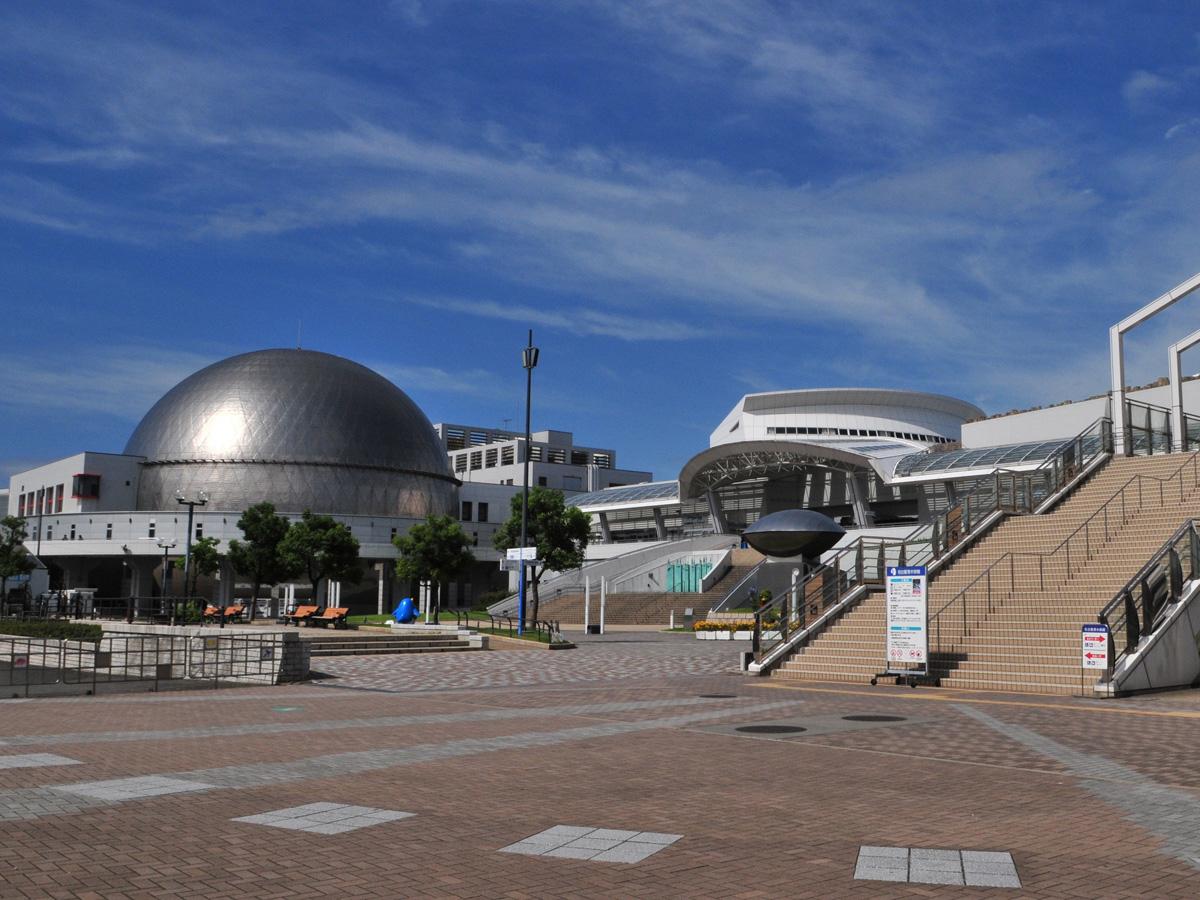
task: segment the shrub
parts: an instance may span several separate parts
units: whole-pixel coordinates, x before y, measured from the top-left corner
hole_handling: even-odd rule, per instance
[[[64,621],[22,620],[0,620],[0,634],[42,639],[96,642],[102,637],[102,628],[98,625]]]

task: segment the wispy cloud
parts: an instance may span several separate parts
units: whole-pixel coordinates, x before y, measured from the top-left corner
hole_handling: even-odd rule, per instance
[[[561,311],[488,300],[473,300],[444,297],[409,297],[404,298],[406,302],[445,311],[558,329],[584,336],[605,336],[633,342],[650,341],[680,341],[710,336],[711,332],[691,324],[675,320],[611,313],[579,306],[571,306]]]
[[[136,421],[168,390],[184,378],[216,360],[215,356],[137,345],[125,345],[106,348],[76,349],[68,355],[60,352],[53,361],[43,355],[27,356],[13,353],[8,364],[0,368],[0,407],[27,413],[31,411],[64,411]]]

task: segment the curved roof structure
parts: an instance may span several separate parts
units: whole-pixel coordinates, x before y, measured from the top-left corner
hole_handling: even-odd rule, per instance
[[[781,407],[802,406],[852,405],[859,406],[889,406],[930,409],[964,419],[983,417],[985,412],[973,404],[945,395],[915,391],[880,388],[813,388],[766,392],[746,395],[743,399],[743,408],[748,411],[758,411]]]
[[[214,508],[239,509],[267,499],[283,510],[412,516],[452,511],[455,485],[445,454],[427,417],[407,395],[380,374],[347,359],[315,351],[275,349],[249,353],[223,360],[186,378],[162,397],[138,424],[123,452],[146,458],[139,486],[138,507],[156,509],[173,506],[176,491],[207,491]]]

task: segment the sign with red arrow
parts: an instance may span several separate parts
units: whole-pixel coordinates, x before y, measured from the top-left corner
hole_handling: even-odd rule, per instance
[[[1082,655],[1081,664],[1083,669],[1108,669],[1108,659],[1109,629],[1105,624],[1084,624],[1081,631],[1082,645]]]

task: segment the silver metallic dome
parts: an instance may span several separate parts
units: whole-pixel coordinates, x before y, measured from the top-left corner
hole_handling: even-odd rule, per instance
[[[238,511],[267,499],[281,511],[420,517],[454,513],[456,486],[444,452],[427,417],[406,394],[382,376],[350,360],[316,351],[279,349],[253,352],[226,359],[191,375],[164,395],[138,424],[123,452],[147,458],[139,481],[138,508],[173,509],[177,492],[208,492],[210,509]]]

